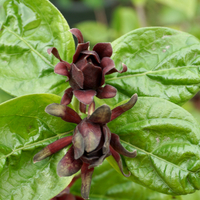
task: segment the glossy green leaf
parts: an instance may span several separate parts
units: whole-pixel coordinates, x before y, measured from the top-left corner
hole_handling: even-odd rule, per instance
[[[130,151],[137,150],[137,154],[136,158],[123,157],[125,169],[127,168],[132,173],[130,179],[137,183],[159,192],[175,195],[179,195],[191,193],[200,188],[200,148],[199,144],[200,138],[200,131],[198,122],[193,117],[193,116],[184,109],[166,100],[154,97],[140,97],[133,108],[123,114],[119,117],[108,124],[110,131],[119,135],[122,143],[126,149]]]
[[[107,76],[106,83],[112,85],[118,89],[118,93],[114,100],[117,103],[131,96],[136,92],[139,96],[158,97],[166,99],[177,104],[183,104],[191,98],[200,88],[200,43],[198,39],[189,34],[168,28],[155,28],[144,28],[138,29],[127,34],[114,41],[112,44],[114,53],[112,57],[115,62],[117,68],[120,69],[123,62],[128,66],[128,72],[121,74],[117,73]],[[113,105],[113,99],[105,101],[110,105]]]
[[[10,95],[4,91],[0,89],[0,103],[1,103],[10,99],[14,97]]]
[[[173,197],[172,195],[168,195],[156,192],[144,187],[129,180],[123,176],[119,174],[110,166],[106,160],[105,160],[101,166],[95,168],[94,173],[92,179],[91,187],[90,196],[89,195],[90,200],[109,200],[113,199],[118,200],[171,200],[173,199],[178,200],[182,200],[181,197]],[[81,196],[80,192],[81,184],[81,179],[78,179],[71,188],[70,191],[73,195]]]
[[[60,55],[63,60],[71,61],[74,50],[74,45],[72,36],[69,31],[69,27],[63,16],[59,12],[48,0],[1,0],[0,3],[0,80],[1,78],[0,88],[14,96],[18,96],[26,94],[39,93],[53,93],[57,94],[64,90],[68,84],[65,83],[66,77],[58,75],[54,73],[54,67],[58,60],[54,56],[47,53],[47,48],[56,47],[59,51]]]
[[[1,117],[0,126],[0,178],[0,199],[15,200],[42,200],[49,199],[57,194],[68,185],[71,180],[71,177],[61,178],[57,175],[56,170],[57,164],[67,150],[65,149],[42,161],[33,164],[33,156],[48,144],[73,131],[74,125],[66,122],[57,117],[46,114],[44,110],[47,105],[55,102],[60,103],[60,97],[49,94],[39,94],[37,95],[29,95],[13,99],[0,105],[0,119]]]

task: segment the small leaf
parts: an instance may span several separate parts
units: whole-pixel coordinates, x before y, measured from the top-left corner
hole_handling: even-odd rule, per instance
[[[118,92],[115,98],[115,102],[117,103],[132,96],[135,92],[139,96],[158,97],[163,98],[180,105],[185,103],[196,94],[200,87],[200,74],[199,70],[200,62],[200,43],[198,39],[189,34],[168,28],[144,28],[138,29],[127,34],[114,41],[112,44],[113,48],[113,53],[112,57],[118,69],[121,69],[121,63],[125,63],[128,67],[128,71],[122,74],[114,74],[106,76],[106,83],[111,85],[118,89]],[[105,101],[110,105],[113,104],[113,99]]]
[[[131,173],[130,179],[137,183],[159,192],[175,195],[179,195],[191,193],[200,188],[200,161],[200,149],[199,145],[200,137],[200,132],[199,125],[192,115],[182,108],[174,104],[163,99],[152,97],[140,97],[134,107],[117,118],[108,124],[111,132],[119,135],[122,144],[129,152],[137,150],[137,156],[134,158],[123,157],[123,159],[127,168]],[[119,103],[123,104],[124,102]]]
[[[0,199],[15,200],[40,199],[50,199],[64,189],[71,180],[71,177],[65,178],[61,178],[57,175],[56,170],[57,165],[66,152],[66,148],[50,157],[34,164],[33,159],[34,155],[37,153],[47,145],[67,134],[72,133],[75,126],[62,120],[59,118],[47,114],[44,110],[47,105],[54,102],[60,102],[61,98],[55,95],[45,94],[29,95],[13,99],[0,105],[1,114],[0,115],[1,120],[0,123],[0,170]]]
[[[32,1],[26,0],[1,0],[0,4],[0,80],[1,78],[0,86],[3,90],[14,96],[20,96],[25,94],[40,93],[52,93],[59,94],[69,85],[65,83],[65,77],[54,73],[54,67],[59,61],[56,57],[47,53],[47,49],[55,46],[58,50],[62,59],[66,61],[71,61],[74,50],[74,44],[72,34],[68,31],[69,27],[63,16],[59,12],[48,0],[36,0]]]
[[[0,103],[1,103],[10,99],[14,97],[10,95],[4,91],[0,89]]]

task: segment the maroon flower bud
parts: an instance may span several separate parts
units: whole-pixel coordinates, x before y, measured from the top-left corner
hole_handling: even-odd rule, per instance
[[[64,95],[60,103],[67,106],[71,101],[73,95],[75,95],[78,100],[83,104],[91,104],[95,95],[100,99],[107,98],[111,98],[115,96],[117,91],[113,86],[108,85],[102,86],[105,82],[105,75],[110,74],[116,72],[122,73],[128,70],[126,64],[122,64],[123,68],[120,72],[115,67],[113,60],[110,58],[112,54],[112,48],[110,43],[99,43],[95,45],[92,51],[89,50],[89,42],[84,43],[82,34],[81,34],[80,30],[74,28],[69,31],[76,36],[78,40],[78,45],[75,53],[73,57],[73,62],[70,64],[66,62],[61,59],[58,52],[56,48],[52,48],[48,49],[48,54],[53,53],[52,54],[61,61],[55,66],[54,72],[61,75],[67,76],[67,80],[68,80],[71,87],[66,90]],[[82,105],[81,111],[84,110]]]

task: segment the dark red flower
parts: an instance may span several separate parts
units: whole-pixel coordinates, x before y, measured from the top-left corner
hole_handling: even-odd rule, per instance
[[[78,29],[74,28],[69,31],[76,36],[78,40],[78,44],[75,53],[73,57],[73,61],[71,64],[66,62],[61,59],[57,50],[55,47],[48,49],[48,54],[53,53],[52,54],[61,61],[55,66],[54,72],[61,75],[67,76],[71,87],[66,90],[60,103],[67,106],[71,101],[73,94],[82,104],[82,111],[85,111],[84,105],[91,104],[95,95],[100,99],[107,98],[111,98],[115,96],[117,91],[113,86],[107,85],[103,86],[105,83],[105,75],[117,72],[121,73],[127,71],[127,66],[124,64],[122,64],[123,68],[122,71],[118,71],[115,67],[113,60],[110,58],[112,54],[112,48],[110,43],[99,43],[95,45],[92,51],[89,50],[89,42],[84,43],[82,34]]]
[[[119,136],[113,133],[112,134],[106,124],[119,116],[126,111],[133,107],[137,100],[137,93],[131,97],[131,98],[127,103],[122,105],[115,108],[111,111],[109,106],[103,105],[98,108],[89,116],[82,120],[79,116],[74,110],[70,108],[65,105],[55,104],[51,104],[46,107],[46,112],[50,114],[61,118],[66,121],[78,124],[74,131],[73,136],[68,136],[58,140],[52,143],[46,147],[34,156],[34,162],[39,161],[49,156],[67,146],[72,143],[73,144],[69,149],[65,156],[61,160],[58,164],[57,170],[58,176],[70,176],[81,170],[82,185],[81,192],[83,198],[87,199],[89,195],[91,180],[94,169],[94,167],[100,165],[106,157],[112,155],[116,161],[123,175],[128,177],[130,174],[125,174],[123,171],[123,167],[120,155],[119,154],[129,157],[134,158],[136,155],[136,151],[132,152],[128,152],[120,143]]]

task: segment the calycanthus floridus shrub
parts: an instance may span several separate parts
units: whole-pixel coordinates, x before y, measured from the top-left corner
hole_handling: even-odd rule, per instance
[[[200,43],[198,39],[186,33],[167,28],[158,27],[137,29],[123,36],[111,43],[98,43],[90,51],[89,42],[85,42],[79,29],[69,29],[68,24],[56,8],[49,1],[3,0],[0,3],[0,61],[1,77],[0,86],[3,91],[11,95],[12,99],[1,104],[0,141],[0,199],[12,199],[16,200],[62,198],[75,199],[92,199],[100,196],[105,199],[133,199],[144,200],[152,195],[158,199],[179,199],[179,195],[186,195],[200,189],[200,149],[199,145],[200,137],[199,125],[193,116],[181,107],[186,102],[192,98],[199,90],[200,84],[199,60],[200,56]],[[78,43],[75,51],[72,33],[77,39]],[[108,167],[107,160],[116,171]]]

